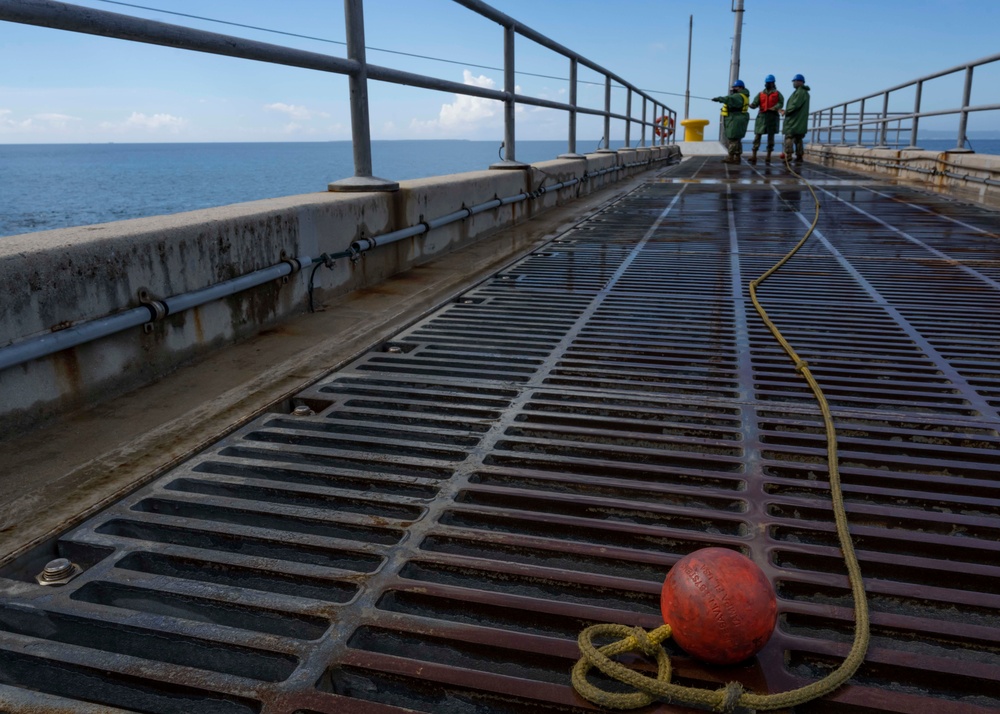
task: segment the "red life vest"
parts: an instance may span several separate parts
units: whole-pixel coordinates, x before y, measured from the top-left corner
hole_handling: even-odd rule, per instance
[[[760,111],[762,112],[774,110],[778,106],[780,94],[776,91],[771,92],[761,91],[759,95],[759,101]]]

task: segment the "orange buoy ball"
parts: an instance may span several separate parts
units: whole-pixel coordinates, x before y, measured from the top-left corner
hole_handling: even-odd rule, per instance
[[[661,610],[665,623],[671,626],[671,635],[680,647],[697,659],[713,664],[733,664],[746,659],[762,649],[772,634],[777,618],[777,605],[774,589],[762,570],[746,556],[729,549],[713,547],[698,550],[679,560],[668,573],[661,591]]]

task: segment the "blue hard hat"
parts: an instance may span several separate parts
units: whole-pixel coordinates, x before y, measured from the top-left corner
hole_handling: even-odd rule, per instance
[[[800,81],[804,82],[805,80],[804,76],[801,74],[796,74],[792,79],[792,81]]]
[[[765,78],[765,83],[773,83],[776,81],[774,75],[768,74]]]
[[[743,81],[739,79],[738,79],[733,82],[732,86],[742,88],[746,87]]]

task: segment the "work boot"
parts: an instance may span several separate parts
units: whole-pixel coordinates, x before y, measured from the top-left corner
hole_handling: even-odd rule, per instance
[[[757,150],[753,150],[750,159],[747,161],[752,165],[756,165],[757,161]]]
[[[802,164],[804,160],[802,155],[796,155],[794,162],[797,164]]]
[[[765,164],[767,165],[771,165],[772,151],[767,151],[765,159]]]

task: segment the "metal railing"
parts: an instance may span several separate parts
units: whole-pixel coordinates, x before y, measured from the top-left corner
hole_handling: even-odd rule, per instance
[[[906,148],[918,148],[918,135],[920,120],[925,117],[959,115],[955,150],[964,150],[966,145],[969,113],[1000,110],[1000,103],[971,105],[973,70],[978,67],[1000,61],[1000,53],[915,79],[869,95],[810,113],[813,143],[834,143],[833,136],[838,134],[841,144],[848,144],[851,139],[859,146],[888,146],[889,133],[895,132],[897,145],[901,134],[909,136],[909,144]],[[924,111],[922,107],[925,82],[964,72],[964,81],[959,107]],[[912,89],[914,93],[913,112],[889,112],[891,95]],[[866,143],[866,138],[872,139],[870,144]]]
[[[560,110],[568,112],[568,151],[560,158],[583,158],[576,151],[577,120],[579,113],[604,117],[602,145],[609,150],[611,119],[625,121],[625,148],[630,148],[632,126],[640,126],[640,146],[645,146],[647,126],[654,144],[655,117],[669,116],[671,126],[676,126],[676,111],[611,72],[479,0],[452,0],[504,28],[504,90],[479,87],[370,64],[366,60],[363,0],[344,0],[346,28],[347,59],[338,57],[49,0],[0,0],[0,20],[9,21],[195,51],[347,75],[349,79],[354,167],[354,177],[330,183],[329,189],[344,191],[394,190],[399,184],[373,176],[367,81],[373,80],[496,100],[504,103],[503,160],[493,168],[517,168],[515,133],[515,105],[521,104]],[[515,93],[515,35],[519,35],[569,59],[569,104]],[[577,101],[577,72],[580,64],[604,77],[604,108],[580,106]],[[611,90],[614,83],[627,90],[626,114],[611,112]],[[642,98],[641,115],[633,115],[633,95]],[[660,137],[660,144],[666,143],[666,137]]]

